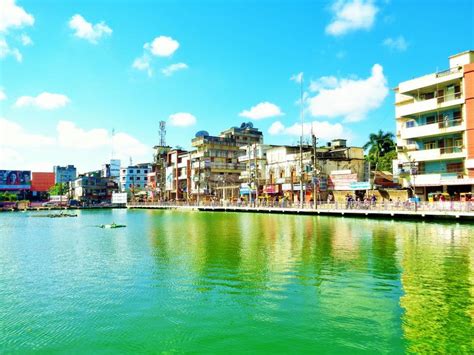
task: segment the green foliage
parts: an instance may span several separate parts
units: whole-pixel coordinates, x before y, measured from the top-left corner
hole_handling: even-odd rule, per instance
[[[13,193],[5,192],[0,192],[0,201],[7,202],[16,201],[17,199],[17,195]]]
[[[69,188],[67,183],[57,183],[52,187],[48,191],[50,195],[63,195],[67,193]]]
[[[371,133],[369,136],[369,141],[363,146],[364,150],[369,150],[365,158],[374,165],[377,170],[387,170],[391,171],[391,162],[396,156],[395,148],[396,146],[393,133],[389,132],[384,132],[380,129],[377,133]]]

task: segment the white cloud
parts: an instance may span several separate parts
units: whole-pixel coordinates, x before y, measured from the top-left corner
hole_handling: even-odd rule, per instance
[[[3,88],[0,87],[0,101],[2,101],[6,99],[7,97]]]
[[[23,45],[26,46],[32,45],[33,43],[32,39],[27,35],[26,34],[22,34],[20,37],[20,40]]]
[[[151,43],[145,43],[144,48],[150,51],[153,55],[158,56],[167,57],[172,55],[179,47],[179,42],[170,37],[166,36],[159,36],[154,39]]]
[[[326,33],[330,35],[337,36],[343,35],[349,32],[361,29],[367,30],[371,29],[375,21],[375,17],[378,11],[378,9],[371,0],[338,0],[332,5],[333,18],[332,22],[326,27]]]
[[[82,171],[97,169],[111,156],[111,152],[114,151],[114,158],[121,159],[124,164],[128,163],[129,156],[137,162],[148,162],[152,160],[152,149],[127,133],[119,132],[112,136],[107,130],[100,128],[94,128],[89,130],[79,127],[75,123],[68,121],[60,121],[56,126],[56,130],[48,135],[34,134],[26,131],[19,123],[0,118],[0,165],[12,169],[29,169],[37,171],[52,171],[53,165],[61,165],[74,163]]]
[[[85,18],[78,14],[76,14],[69,20],[69,27],[75,31],[74,35],[79,38],[85,39],[94,44],[97,44],[102,37],[106,37],[112,35],[112,29],[105,24],[105,22],[101,22],[96,24],[91,23],[86,21]]]
[[[364,119],[368,112],[381,106],[388,93],[387,81],[383,73],[382,65],[376,64],[372,67],[371,76],[366,79],[338,79],[331,77],[324,77],[319,79],[313,87],[317,92],[316,96],[308,99],[309,109],[311,114],[316,117],[324,116],[327,117],[342,117],[348,122],[356,122]],[[322,86],[322,83],[327,83],[326,87]]]
[[[153,73],[151,66],[151,59],[149,55],[145,53],[144,55],[135,59],[132,65],[132,67],[138,70],[142,71],[146,71],[149,77],[150,76],[151,77]]]
[[[167,67],[163,69],[162,68],[162,73],[166,76],[170,76],[175,72],[181,70],[187,69],[188,67],[188,65],[184,63],[174,63],[176,64],[172,64]]]
[[[387,47],[392,50],[401,52],[406,51],[408,47],[408,43],[403,36],[399,36],[396,38],[387,38],[383,41],[383,45]]]
[[[57,94],[44,92],[35,97],[29,96],[22,96],[18,98],[14,106],[19,108],[23,107],[32,106],[42,109],[47,110],[52,110],[66,106],[71,100],[66,96],[61,94]]]
[[[189,113],[183,112],[178,112],[180,113],[176,113],[169,116],[169,123],[171,126],[186,127],[191,126],[196,124],[197,120],[195,116]]]
[[[351,139],[352,135],[352,131],[345,129],[343,125],[339,123],[333,124],[326,121],[313,121],[311,122],[307,122],[303,124],[303,134],[306,136],[311,134],[312,130],[318,139],[329,140],[337,138]],[[270,135],[284,135],[300,137],[301,133],[301,123],[296,123],[289,127],[285,127],[280,121],[275,121],[270,127],[268,131]]]
[[[245,110],[238,114],[240,115],[238,116],[250,118],[255,120],[284,115],[280,108],[276,105],[272,103],[268,102],[262,102],[250,108],[250,110]]]
[[[312,80],[309,87],[310,91],[316,92],[322,89],[334,88],[338,86],[339,82],[339,81],[336,77],[332,76],[324,76],[316,80]]]
[[[12,56],[19,62],[23,61],[22,60],[22,55],[20,52],[17,48],[10,48],[5,38],[0,38],[0,59],[6,58],[8,56]]]
[[[25,26],[32,26],[34,23],[34,17],[30,14],[25,11],[22,7],[16,5],[14,0],[0,0],[0,32],[7,32],[9,28],[21,28]]]
[[[303,72],[300,72],[300,73],[292,75],[290,78],[290,80],[295,81],[297,83],[301,83],[303,79]]]
[[[0,118],[0,146],[12,148],[17,147],[40,147],[54,144],[54,139],[49,137],[37,134],[32,134],[25,131],[21,125],[13,121],[8,120],[4,118]]]

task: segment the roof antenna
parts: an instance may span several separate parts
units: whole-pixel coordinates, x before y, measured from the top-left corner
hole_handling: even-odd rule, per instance
[[[112,142],[111,147],[112,145],[111,154],[111,159],[115,158],[114,157],[114,140],[115,134],[115,130],[113,127],[112,132]]]

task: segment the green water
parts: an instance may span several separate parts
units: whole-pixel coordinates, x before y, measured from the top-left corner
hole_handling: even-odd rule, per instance
[[[45,352],[107,353],[128,352],[180,353],[185,352],[220,353],[375,353],[431,352],[473,353],[474,347],[474,227],[470,225],[401,222],[346,218],[228,213],[106,210],[102,211],[80,211],[77,218],[50,219],[29,217],[35,213],[0,213],[0,353],[40,351]],[[128,225],[122,229],[100,229],[93,225],[113,222]]]

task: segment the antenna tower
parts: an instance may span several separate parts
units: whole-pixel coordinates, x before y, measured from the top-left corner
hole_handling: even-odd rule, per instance
[[[166,146],[166,122],[164,121],[160,121],[159,124],[159,146],[164,147]]]

